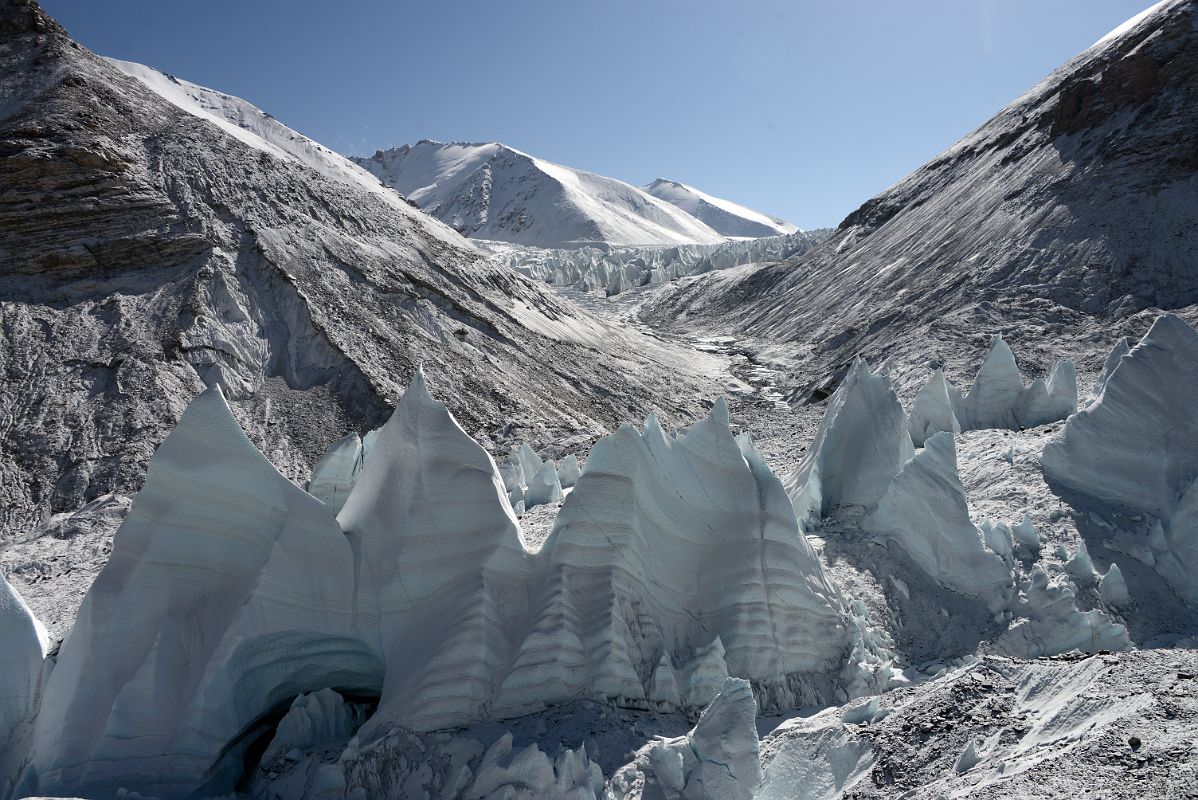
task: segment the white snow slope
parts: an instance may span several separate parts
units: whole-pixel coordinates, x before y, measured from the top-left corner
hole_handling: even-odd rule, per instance
[[[544,161],[500,143],[446,143],[425,140],[353,160],[432,215],[469,237],[543,247],[568,247],[592,244],[637,245],[717,244],[725,239],[717,231],[671,204],[622,181]]]
[[[331,179],[368,190],[394,206],[410,213],[410,207],[379,183],[375,177],[352,161],[288,127],[270,115],[241,98],[188,82],[153,68],[133,62],[104,58],[123,73],[138,80],[161,97],[184,111],[214,124],[246,145],[283,159],[301,164]],[[445,239],[460,245],[460,240],[444,231]],[[440,226],[432,225],[434,232]]]
[[[779,218],[770,216],[733,202],[707,194],[691,186],[663,178],[658,178],[643,188],[651,195],[671,203],[710,226],[724,236],[739,238],[755,238],[765,236],[784,235],[798,232],[798,227]]]

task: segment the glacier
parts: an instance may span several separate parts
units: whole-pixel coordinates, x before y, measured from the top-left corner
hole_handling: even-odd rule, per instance
[[[637,287],[662,284],[685,277],[749,264],[781,261],[811,250],[827,238],[828,230],[812,230],[711,244],[686,243],[669,246],[588,246],[569,248],[536,248],[501,242],[476,240],[476,245],[490,254],[491,261],[511,268],[528,277],[558,287],[589,293],[602,293],[610,297]]]
[[[1032,521],[975,524],[952,431],[932,431],[917,448],[911,437],[949,419],[953,397],[937,375],[908,415],[888,377],[858,360],[832,397],[807,456],[786,482],[774,474],[748,435],[736,435],[724,400],[691,428],[668,433],[654,415],[598,440],[585,459],[546,460],[524,444],[501,466],[459,426],[418,369],[383,428],[336,441],[303,489],[283,476],[247,438],[217,385],[198,395],[153,457],[148,475],[66,640],[52,657],[37,621],[5,582],[0,650],[5,656],[2,731],[11,741],[0,774],[6,797],[41,792],[97,796],[123,789],[161,797],[222,795],[234,790],[335,797],[409,785],[413,796],[484,797],[533,786],[531,797],[766,797],[777,769],[760,748],[754,717],[829,705],[944,674],[943,662],[915,670],[910,660],[936,648],[966,664],[980,655],[1028,659],[1060,653],[1128,650],[1138,639],[1135,612],[1149,566],[1190,604],[1186,439],[1158,436],[1170,458],[1136,462],[1144,430],[1188,430],[1190,378],[1198,374],[1198,333],[1176,317],[1162,316],[1106,377],[1099,398],[1069,418],[1044,453],[1044,472],[1070,502],[1138,512],[1135,531],[1107,526],[1108,538],[1045,554]],[[699,718],[689,733],[670,734],[618,762],[581,740],[526,740],[523,731],[583,702],[677,729],[677,719]],[[886,582],[893,607],[902,614],[940,613],[955,626],[952,635],[886,626],[867,605],[843,594],[841,558],[864,564]],[[529,472],[573,483],[540,550],[528,546],[509,498]],[[997,341],[971,392],[999,427],[1025,390]],[[863,710],[845,705],[840,724],[875,724],[888,714],[874,699]],[[859,766],[870,752],[844,737],[817,740]],[[419,754],[434,752],[438,770],[421,769]],[[1171,506],[1155,516],[1143,498]]]
[[[266,732],[262,721],[297,697],[330,688],[375,699],[377,707],[358,735],[366,737],[393,729],[431,731],[521,713],[583,697],[660,709],[702,708],[714,700],[728,675],[752,679],[752,696],[779,708],[836,698],[834,675],[848,652],[840,601],[798,530],[782,487],[747,441],[733,438],[722,403],[694,430],[671,437],[651,419],[643,435],[627,427],[596,445],[541,554],[528,553],[495,462],[430,395],[419,372],[375,440],[339,512],[281,476],[243,434],[217,386],[198,395],[153,459],[146,483],[115,539],[113,554],[91,589],[58,656],[37,715],[21,791],[108,792],[123,787],[169,796],[231,787],[245,755]],[[353,464],[357,446],[351,437],[329,460]],[[609,535],[594,539],[596,519]]]

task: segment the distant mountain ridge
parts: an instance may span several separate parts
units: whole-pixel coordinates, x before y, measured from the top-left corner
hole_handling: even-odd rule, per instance
[[[415,144],[379,151],[367,158],[357,157],[354,161],[436,218],[469,237],[536,247],[563,248],[586,246],[671,246],[685,244],[717,244],[729,237],[762,236],[794,231],[770,226],[768,217],[728,202],[706,196],[705,212],[720,224],[718,228],[697,217],[670,198],[661,198],[623,181],[548,162],[501,143],[438,142],[424,139]],[[730,221],[735,212],[710,213],[707,208],[737,208],[753,217],[738,227]]]
[[[644,187],[645,191],[680,208],[716,230],[719,234],[732,238],[758,238],[767,236],[788,235],[799,231],[799,227],[779,218],[764,214],[739,204],[715,197],[691,186],[672,180],[659,178]]]
[[[547,162],[503,144],[423,141],[376,153],[373,157],[354,160],[424,210],[469,237],[544,247],[567,247],[599,244],[618,245],[669,245],[689,243],[718,243],[723,236],[679,209],[621,181]]]

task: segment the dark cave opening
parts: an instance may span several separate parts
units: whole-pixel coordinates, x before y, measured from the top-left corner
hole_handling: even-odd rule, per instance
[[[280,724],[298,697],[309,692],[301,692],[275,704],[249,724],[226,745],[207,772],[205,783],[190,796],[197,799],[233,793],[250,794],[261,765],[262,759],[275,736]],[[379,704],[380,695],[377,691],[359,688],[346,689],[330,686],[345,702],[355,708],[356,729],[373,715]]]

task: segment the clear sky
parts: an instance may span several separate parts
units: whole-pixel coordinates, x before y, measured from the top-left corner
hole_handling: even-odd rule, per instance
[[[947,147],[1072,56],[1150,4],[1151,0],[734,0],[339,0],[42,0],[44,6],[82,43],[101,54],[148,64],[194,82],[245,98],[290,126],[340,152],[357,155],[422,139],[500,141],[549,160],[642,184],[660,176],[675,179],[808,227],[833,226],[853,209]]]

